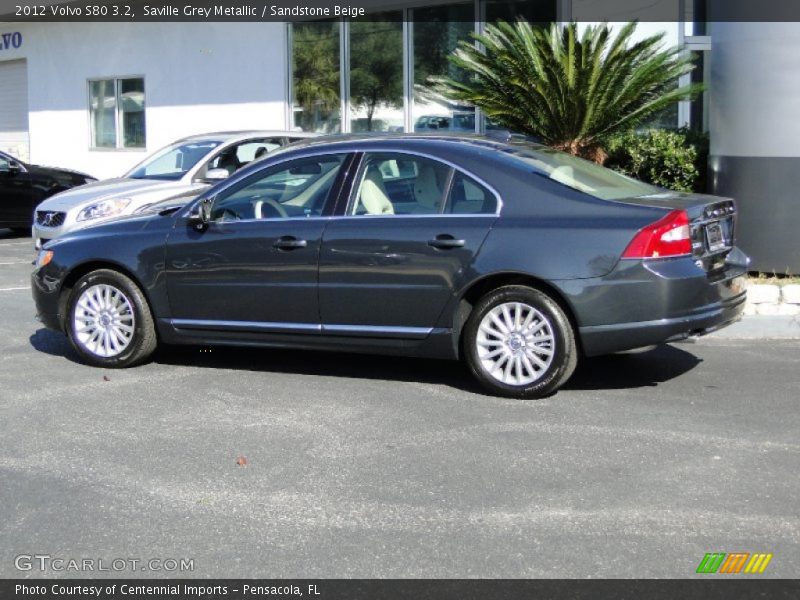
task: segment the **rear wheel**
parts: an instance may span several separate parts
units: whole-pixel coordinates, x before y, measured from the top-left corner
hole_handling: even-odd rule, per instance
[[[95,366],[117,368],[133,366],[147,359],[156,348],[157,340],[154,323],[147,301],[138,286],[127,277],[115,271],[103,269],[92,272],[79,279],[69,297],[66,327],[70,341],[84,362]]]
[[[472,373],[481,384],[494,394],[515,398],[540,398],[556,392],[571,376],[577,363],[577,350],[574,332],[567,315],[554,300],[542,292],[523,286],[506,286],[486,294],[475,306],[465,326],[463,354]]]

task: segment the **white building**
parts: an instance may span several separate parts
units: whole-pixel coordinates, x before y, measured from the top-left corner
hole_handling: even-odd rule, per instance
[[[286,128],[287,76],[286,26],[279,23],[205,23],[157,24],[141,23],[39,23],[31,24],[0,25],[0,38],[9,31],[19,35],[20,45],[0,50],[0,148],[31,162],[77,169],[101,178],[119,175],[156,149],[186,135],[210,131],[262,128]]]

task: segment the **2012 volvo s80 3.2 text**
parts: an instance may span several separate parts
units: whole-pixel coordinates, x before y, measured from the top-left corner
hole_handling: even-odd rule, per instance
[[[31,280],[39,318],[48,327],[65,333],[84,362],[103,367],[128,367],[147,360],[158,344],[232,344],[340,350],[464,360],[476,378],[494,394],[531,399],[553,393],[570,377],[580,357],[610,353],[703,334],[740,319],[745,299],[743,280],[748,260],[734,245],[735,205],[731,199],[670,192],[625,177],[603,167],[530,143],[481,138],[409,136],[319,138],[283,149],[211,188],[185,207],[172,207],[153,215],[133,216],[74,233],[44,245]]]

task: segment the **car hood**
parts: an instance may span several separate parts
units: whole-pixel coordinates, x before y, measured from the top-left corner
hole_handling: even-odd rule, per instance
[[[72,177],[89,178],[93,180],[97,180],[93,177],[83,172],[65,168],[34,164],[29,164],[28,167],[30,171],[57,175],[64,175]]]
[[[134,233],[155,227],[157,229],[170,229],[174,220],[174,212],[164,215],[150,213],[152,214],[132,214],[115,217],[89,227],[74,230],[60,236],[44,245],[48,248],[57,246],[61,242],[73,239],[104,238],[124,233]]]
[[[157,196],[163,193],[166,197],[196,188],[201,189],[206,186],[202,184],[194,184],[177,181],[165,181],[142,179],[119,178],[90,183],[77,188],[65,191],[55,195],[42,202],[36,210],[50,210],[65,211],[90,204],[107,198],[132,197],[140,195]]]

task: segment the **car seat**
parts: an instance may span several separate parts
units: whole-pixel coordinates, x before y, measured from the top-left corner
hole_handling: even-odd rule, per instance
[[[356,205],[354,214],[362,214],[358,208],[363,207],[366,214],[375,215],[390,214],[394,214],[394,209],[391,201],[386,191],[381,172],[377,165],[373,164],[368,166],[359,193],[359,200]]]

